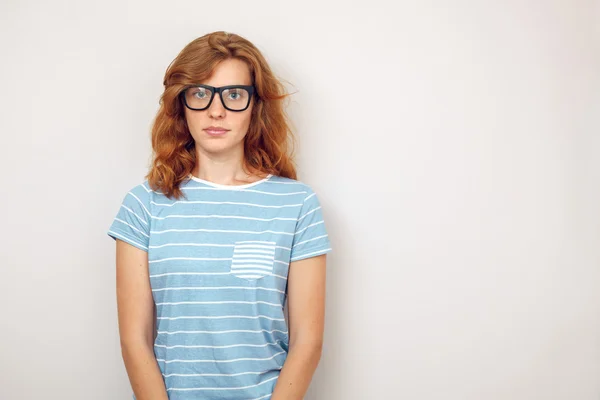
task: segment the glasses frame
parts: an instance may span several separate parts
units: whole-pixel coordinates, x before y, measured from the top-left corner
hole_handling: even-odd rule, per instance
[[[188,85],[183,88],[180,94],[183,100],[185,106],[189,109],[195,111],[202,111],[208,109],[211,105],[214,99],[216,93],[218,93],[222,104],[224,108],[230,111],[235,112],[241,112],[246,110],[249,106],[255,91],[254,85],[230,85],[218,87],[214,87],[209,85],[199,84],[192,85]],[[235,88],[239,88],[247,90],[249,94],[248,101],[247,105],[242,109],[238,110],[232,109],[227,106],[223,100],[222,95],[222,91]],[[206,107],[202,108],[194,108],[190,106],[187,102],[186,95],[187,90],[191,88],[196,88],[200,87],[211,90],[211,97]]]

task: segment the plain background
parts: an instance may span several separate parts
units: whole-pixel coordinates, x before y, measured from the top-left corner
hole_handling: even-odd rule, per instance
[[[130,388],[119,350],[115,292],[114,241],[105,234],[127,190],[142,180],[150,158],[149,132],[168,64],[190,40],[217,29],[240,33],[259,47],[278,76],[289,82],[294,93],[289,110],[299,136],[299,177],[319,193],[334,250],[329,257],[326,333],[323,357],[306,399],[529,400],[533,399],[598,400],[600,393],[600,7],[597,1],[486,0],[482,1],[220,1],[2,1],[0,8],[2,61],[0,65],[1,253],[0,399],[130,399]]]

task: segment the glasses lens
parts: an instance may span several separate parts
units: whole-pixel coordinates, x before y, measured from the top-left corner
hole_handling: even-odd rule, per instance
[[[201,87],[190,87],[185,91],[186,101],[188,106],[194,109],[202,109],[207,107],[213,92],[209,89]]]
[[[224,102],[226,107],[233,110],[241,110],[245,109],[248,105],[250,98],[249,93],[246,89],[242,88],[231,88],[223,91],[222,94],[222,98]]]

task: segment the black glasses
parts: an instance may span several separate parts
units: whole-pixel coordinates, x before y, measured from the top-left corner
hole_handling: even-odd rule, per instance
[[[208,85],[198,84],[196,85],[189,85],[185,87],[181,93],[186,107],[192,110],[201,111],[210,107],[216,93],[218,93],[221,99],[221,102],[226,109],[231,111],[238,112],[246,110],[250,103],[251,98],[254,93],[255,89],[253,85],[231,85],[219,87],[213,87]]]

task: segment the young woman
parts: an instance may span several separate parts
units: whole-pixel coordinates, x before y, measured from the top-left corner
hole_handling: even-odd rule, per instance
[[[287,96],[259,50],[247,40],[235,34],[217,31],[190,42],[166,70],[160,107],[152,129],[153,162],[145,181],[132,188],[125,196],[107,234],[116,240],[117,300],[122,355],[136,400],[190,400],[194,399],[277,400],[303,399],[321,356],[324,320],[326,253],[332,251],[318,198],[310,186],[297,180],[289,144],[293,141],[282,103]],[[287,325],[283,310],[286,300],[288,304]]]

